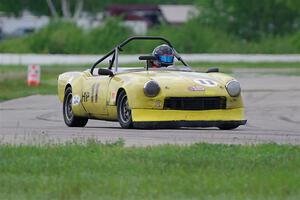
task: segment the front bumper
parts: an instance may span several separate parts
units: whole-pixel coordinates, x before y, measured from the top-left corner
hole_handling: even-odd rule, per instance
[[[234,125],[238,126],[241,125],[245,125],[247,120],[245,120],[244,112],[244,108],[237,108],[233,109],[209,110],[194,111],[192,110],[166,110],[144,109],[132,109],[132,115],[134,126],[138,128],[149,127],[182,127],[218,127],[224,125]]]
[[[247,121],[248,120],[238,120],[234,121],[161,121],[141,122],[134,122],[134,127],[137,128],[147,128],[151,129],[162,128],[170,128],[189,127],[217,127],[228,126],[237,127],[240,125],[245,125]]]

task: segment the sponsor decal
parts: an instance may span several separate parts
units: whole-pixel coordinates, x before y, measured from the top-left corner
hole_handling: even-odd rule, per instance
[[[192,91],[205,91],[205,88],[200,86],[192,86],[187,88],[189,89],[187,90]]]
[[[210,87],[216,87],[218,85],[217,82],[213,81],[215,80],[207,79],[195,79],[194,82],[203,86]]]
[[[82,95],[82,100],[83,102],[87,102],[90,96],[90,93],[88,92],[83,92]]]
[[[30,86],[38,86],[40,83],[40,76],[41,72],[40,67],[39,65],[29,65],[28,68],[27,80],[27,84]]]
[[[116,98],[116,93],[114,92],[111,93],[111,98],[114,99]]]
[[[72,97],[72,105],[78,105],[80,102],[80,96],[76,95]]]

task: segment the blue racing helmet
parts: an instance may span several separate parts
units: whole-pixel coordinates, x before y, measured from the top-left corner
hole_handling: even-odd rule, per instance
[[[159,66],[165,66],[173,65],[174,61],[174,54],[173,49],[169,46],[165,44],[157,46],[155,49],[154,49],[152,54],[157,58],[156,64]]]

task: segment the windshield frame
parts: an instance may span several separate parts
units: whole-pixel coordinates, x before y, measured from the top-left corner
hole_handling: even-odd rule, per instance
[[[166,43],[173,49],[174,55],[178,61],[180,61],[185,67],[189,67],[187,64],[181,57],[177,52],[171,43],[166,38],[159,36],[134,36],[127,39],[118,45],[113,49],[101,58],[95,62],[92,66],[90,70],[90,73],[93,74],[93,72],[96,66],[106,59],[112,55],[112,59],[110,60],[108,69],[111,70],[113,69],[113,72],[116,73],[118,72],[119,64],[119,52],[124,50],[122,48],[130,42],[134,40],[160,40]]]

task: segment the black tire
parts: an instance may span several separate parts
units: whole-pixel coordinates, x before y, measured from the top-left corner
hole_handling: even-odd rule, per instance
[[[133,124],[132,119],[131,110],[129,107],[127,95],[125,91],[121,91],[121,92],[118,97],[117,102],[117,108],[118,120],[122,128],[124,128],[128,129],[133,128]]]
[[[224,124],[217,127],[221,130],[232,130],[237,128],[238,126],[239,128],[239,125],[233,124]]]
[[[63,115],[65,124],[70,127],[83,127],[87,124],[88,120],[87,118],[80,117],[74,116],[74,115],[72,111],[72,91],[71,87],[68,87],[65,92],[63,104]]]

